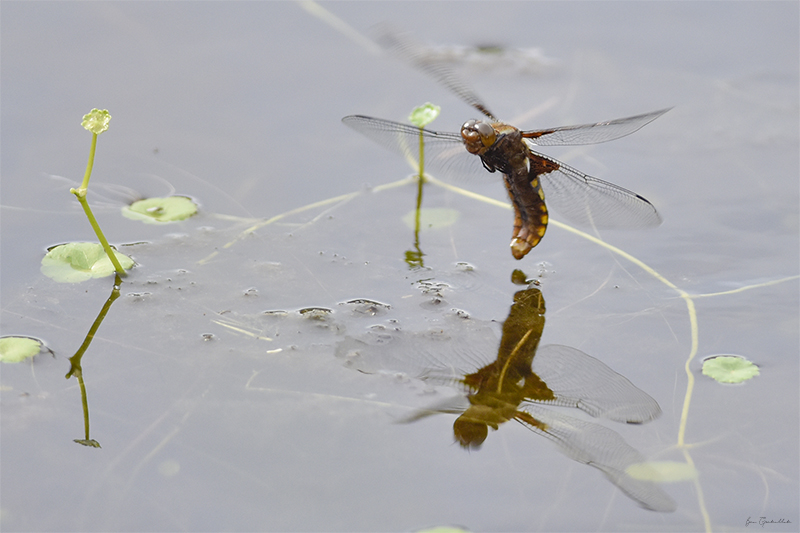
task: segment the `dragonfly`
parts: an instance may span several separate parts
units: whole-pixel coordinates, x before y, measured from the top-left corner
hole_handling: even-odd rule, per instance
[[[656,400],[602,362],[575,348],[556,344],[539,346],[545,323],[545,302],[540,289],[530,288],[516,293],[498,345],[491,326],[475,320],[458,317],[438,324],[435,330],[421,333],[408,332],[400,328],[386,329],[373,326],[365,336],[357,338],[348,337],[337,346],[336,353],[350,365],[365,373],[402,371],[429,383],[451,386],[463,392],[414,412],[397,422],[409,423],[439,413],[459,415],[453,423],[454,439],[465,449],[479,449],[490,432],[513,420],[553,442],[570,458],[598,469],[615,485],[645,508],[662,512],[675,511],[675,502],[653,482],[631,476],[631,469],[647,469],[645,458],[616,432],[602,425],[573,417],[544,407],[554,406],[580,409],[591,416],[631,424],[643,424],[660,416],[661,410]],[[483,353],[497,353],[495,360],[487,363]]]
[[[654,205],[642,196],[612,183],[593,177],[535,150],[536,146],[565,146],[601,143],[629,135],[664,114],[668,109],[597,123],[532,130],[522,130],[498,120],[482,106],[476,108],[484,113],[489,120],[471,119],[462,125],[460,133],[435,131],[388,120],[361,115],[346,116],[342,120],[348,126],[404,156],[413,158],[422,135],[426,167],[448,168],[448,160],[455,155],[453,148],[478,157],[486,171],[501,173],[514,210],[514,226],[510,245],[513,258],[520,260],[543,239],[549,220],[548,202],[566,220],[580,226],[599,228],[641,228],[658,226],[662,221]]]
[[[485,119],[471,119],[463,124],[459,133],[434,131],[388,120],[361,115],[346,116],[342,120],[344,124],[412,160],[419,154],[420,135],[424,144],[425,165],[449,170],[455,152],[477,156],[486,171],[501,173],[514,210],[514,226],[510,245],[512,254],[517,260],[522,259],[544,236],[550,217],[547,203],[553,205],[560,216],[576,225],[593,228],[641,228],[658,226],[662,220],[652,203],[642,196],[619,186],[588,175],[536,150],[540,146],[569,146],[601,143],[629,135],[667,112],[669,108],[619,119],[587,124],[531,130],[521,130],[497,119],[480,98],[443,63],[426,59],[425,54],[410,39],[387,29],[380,37],[381,44],[430,75],[483,115]]]

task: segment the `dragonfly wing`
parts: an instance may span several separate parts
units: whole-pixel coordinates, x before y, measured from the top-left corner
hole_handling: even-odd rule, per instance
[[[451,91],[465,102],[480,111],[488,117],[495,120],[494,116],[483,102],[471,88],[465,83],[444,63],[431,55],[424,46],[415,40],[411,34],[406,32],[401,33],[384,23],[378,27],[376,33],[378,43],[384,48],[390,51],[404,61],[432,77],[443,86]]]
[[[470,406],[470,402],[466,396],[462,394],[445,398],[422,409],[415,410],[410,414],[394,421],[397,423],[411,423],[429,416],[440,414],[460,414],[467,410]]]
[[[575,348],[561,345],[540,346],[532,361],[532,371],[542,379],[558,398],[552,404],[578,408],[595,417],[601,417],[620,422],[633,423],[643,423],[658,417],[662,413],[658,403],[646,393],[635,386],[625,377],[617,373],[600,361]]]
[[[479,159],[466,151],[460,134],[448,132],[438,132],[392,121],[359,115],[352,115],[342,118],[343,123],[381,145],[405,158],[413,168],[418,169],[420,145],[420,132],[424,143],[424,163],[426,171],[431,170],[437,171],[450,178],[458,178],[471,175],[485,176],[486,172]]]
[[[554,208],[555,214],[568,221],[584,227],[609,228],[637,228],[660,226],[661,219],[655,207],[645,198],[633,192],[608,182],[587,175],[567,165],[541,154],[534,152],[532,157],[545,159],[557,165],[557,170],[541,174],[540,179],[547,205]]]
[[[538,130],[523,131],[522,135],[530,145],[540,146],[577,145],[594,144],[614,140],[628,135],[636,131],[665,113],[671,108],[667,108],[649,113],[603,122]]]
[[[652,481],[633,478],[627,472],[629,467],[645,462],[645,458],[633,448],[617,433],[600,425],[553,412],[535,405],[526,405],[524,411],[518,412],[517,420],[533,431],[555,442],[564,453],[573,460],[589,465],[603,472],[609,480],[631,498],[647,509],[663,512],[673,512],[676,508],[675,502]]]

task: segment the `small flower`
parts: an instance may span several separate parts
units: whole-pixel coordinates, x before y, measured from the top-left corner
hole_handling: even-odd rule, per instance
[[[107,130],[111,117],[107,110],[100,110],[95,108],[89,113],[84,116],[81,125],[86,129],[97,135]]]
[[[409,117],[409,119],[413,125],[422,128],[426,126],[438,117],[440,111],[440,107],[430,103],[427,103],[414,109]]]

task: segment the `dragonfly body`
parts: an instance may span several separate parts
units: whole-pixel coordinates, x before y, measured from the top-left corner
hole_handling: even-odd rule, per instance
[[[484,167],[491,172],[499,171],[503,174],[506,187],[515,212],[515,218],[511,243],[512,256],[519,260],[540,242],[545,233],[549,218],[544,192],[540,184],[539,175],[557,170],[560,166],[555,162],[540,158],[531,158],[529,149],[523,140],[522,133],[516,128],[501,122],[490,123],[483,121],[471,120],[462,125],[461,134],[467,151],[480,157]]]

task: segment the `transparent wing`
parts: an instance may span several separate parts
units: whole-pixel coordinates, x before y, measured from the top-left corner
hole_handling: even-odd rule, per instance
[[[602,228],[632,228],[653,227],[661,224],[661,219],[655,207],[645,198],[633,192],[603,180],[589,176],[565,164],[541,154],[533,152],[535,156],[556,163],[560,168],[556,171],[540,175],[540,182],[545,194],[545,201],[558,217],[562,217],[566,220],[580,226]]]
[[[578,145],[601,143],[629,135],[665,113],[672,108],[668,108],[644,114],[603,122],[538,130],[523,131],[522,135],[529,144],[538,146]]]
[[[532,363],[532,371],[539,376],[556,395],[557,399],[551,402],[543,402],[562,406],[579,408],[592,416],[607,418],[615,421],[631,423],[643,423],[658,417],[661,413],[660,407],[654,399],[600,361],[575,348],[561,345],[548,345],[539,347]]]
[[[468,176],[484,176],[488,174],[483,167],[479,158],[468,153],[464,147],[460,134],[448,132],[439,132],[423,129],[422,134],[424,142],[425,169],[440,173],[444,176],[455,180]],[[353,115],[342,118],[343,123],[381,145],[405,158],[412,166],[416,167],[419,157],[420,128],[397,122],[359,115]]]
[[[602,471],[609,480],[631,498],[647,509],[663,512],[673,512],[676,508],[676,503],[653,482],[634,478],[627,474],[628,467],[645,462],[644,457],[627,443],[619,434],[603,426],[564,415],[531,404],[525,406],[516,419],[531,430],[555,442],[563,453],[573,460],[589,465]]]
[[[385,24],[381,24],[376,29],[377,42],[404,61],[432,77],[443,86],[451,91],[465,102],[481,112],[491,119],[496,120],[494,116],[476,93],[465,83],[444,63],[429,54],[425,47],[415,40],[409,32],[400,32]]]
[[[636,228],[658,226],[662,221],[655,208],[649,201],[633,192],[608,182],[592,177],[547,156],[531,150],[531,156],[548,160],[556,164],[559,170],[539,176],[547,205],[557,216],[580,226],[603,228]],[[343,123],[388,149],[402,156],[415,167],[419,158],[420,130],[424,141],[425,169],[440,173],[444,176],[455,180],[468,176],[487,176],[479,158],[467,152],[458,133],[432,131],[397,122],[359,115],[353,115],[342,118]]]

